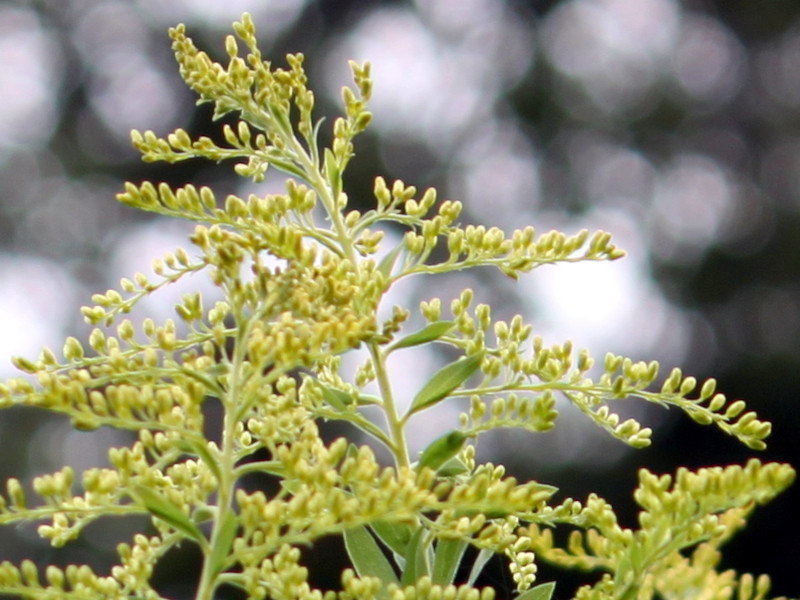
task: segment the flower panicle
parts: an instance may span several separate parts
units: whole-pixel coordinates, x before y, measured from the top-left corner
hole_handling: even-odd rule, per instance
[[[575,598],[605,600],[703,596],[760,600],[768,594],[769,578],[718,570],[721,544],[741,528],[755,506],[768,502],[792,483],[796,473],[789,465],[759,462],[658,475],[642,469],[634,498],[641,508],[637,528],[622,527],[612,506],[595,493],[582,500],[558,497],[559,489],[543,481],[516,479],[504,466],[478,460],[478,439],[506,427],[538,434],[558,426],[560,403],[568,402],[608,434],[637,449],[651,444],[652,430],[633,419],[622,419],[615,405],[631,398],[681,410],[699,424],[713,425],[754,449],[762,449],[771,429],[739,400],[729,402],[712,379],[701,382],[677,369],[660,379],[660,364],[608,354],[600,361],[568,341],[549,345],[521,315],[499,321],[468,287],[449,302],[434,297],[420,303],[421,326],[404,306],[385,307],[391,288],[403,278],[436,276],[479,267],[494,267],[513,279],[549,264],[619,259],[623,254],[606,231],[540,232],[528,225],[508,234],[496,227],[461,223],[463,204],[401,182],[375,177],[370,209],[349,208],[344,174],[355,153],[354,139],[370,125],[371,64],[350,62],[354,84],[341,90],[342,114],[333,120],[331,144],[322,149],[302,53],[287,55],[284,68],[263,59],[252,18],[246,13],[224,40],[225,63],[197,48],[182,24],[169,31],[181,76],[223,123],[214,138],[178,129],[162,137],[150,130],[131,132],[132,143],[145,161],[230,160],[235,173],[259,184],[273,168],[289,176],[282,193],[219,196],[210,186],[127,183],[117,197],[125,206],[195,223],[187,245],[156,259],[150,275],[138,273],[94,297],[81,312],[91,328],[85,338],[67,337],[60,352],[45,348],[36,359],[13,359],[23,374],[0,384],[0,408],[28,406],[65,416],[77,430],[118,429],[133,438],[108,450],[108,466],[77,471],[72,465],[31,479],[9,477],[0,496],[0,525],[36,522],[38,535],[57,548],[87,534],[87,527],[105,517],[146,517],[151,531],[117,545],[117,562],[105,576],[87,567],[0,563],[0,595],[71,600],[161,600],[150,582],[157,564],[176,546],[193,544],[202,558],[196,600],[212,600],[227,586],[253,598],[298,598],[306,600],[493,600],[496,590],[475,584],[491,556],[503,556],[520,600],[550,600],[555,582],[540,581],[539,563],[602,573],[595,583],[581,587]],[[341,536],[352,568],[343,571],[339,591],[314,589],[301,549],[331,535]],[[389,363],[434,344],[447,349],[449,358],[402,402]],[[443,403],[464,403],[459,420],[413,455],[409,441],[420,415]],[[137,318],[147,299],[207,275],[214,292],[188,291],[175,302],[173,318]],[[340,421],[347,436],[330,439],[321,424]],[[552,532],[558,527],[572,532],[563,540]],[[401,241],[386,248],[398,230]]]

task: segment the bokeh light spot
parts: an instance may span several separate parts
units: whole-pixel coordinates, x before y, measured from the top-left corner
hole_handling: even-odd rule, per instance
[[[717,162],[707,157],[695,155],[678,156],[673,165],[665,169],[660,175],[653,201],[651,227],[657,235],[653,248],[661,257],[676,261],[694,261],[715,241],[720,230],[733,211],[735,190],[728,176]]]
[[[553,66],[565,76],[579,83],[598,109],[610,114],[618,114],[649,102],[652,89],[659,77],[661,63],[673,46],[678,32],[678,8],[672,0],[574,0],[560,4],[550,15],[544,26],[545,51]],[[568,91],[564,99],[569,105],[575,104],[576,100],[569,101]]]
[[[741,87],[746,69],[746,55],[741,44],[729,30],[717,20],[704,17],[693,17],[687,16],[684,20],[672,60],[673,73],[681,89],[694,100],[710,105],[723,103],[731,99]]]
[[[2,103],[0,114],[0,146],[15,146],[23,144],[29,148],[40,146],[47,141],[52,133],[56,117],[56,108],[59,98],[61,63],[55,37],[47,35],[33,10],[0,6],[0,96]]]

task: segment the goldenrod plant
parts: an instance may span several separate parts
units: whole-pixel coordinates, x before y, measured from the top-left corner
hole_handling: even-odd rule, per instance
[[[391,287],[408,277],[430,277],[475,267],[495,267],[514,280],[545,264],[619,259],[623,255],[606,232],[538,233],[528,226],[508,234],[496,228],[458,224],[462,205],[406,184],[375,178],[373,207],[363,213],[349,208],[343,175],[354,154],[354,138],[369,125],[370,64],[351,64],[355,87],[343,89],[344,116],[333,121],[332,145],[322,149],[301,54],[287,56],[288,68],[274,68],[259,53],[253,21],[245,14],[224,45],[230,60],[225,67],[197,49],[181,24],[169,31],[182,77],[219,118],[227,117],[219,143],[178,130],[162,139],[150,131],[132,133],[133,143],[145,160],[175,162],[198,158],[232,162],[236,173],[258,184],[270,168],[287,174],[285,193],[219,198],[207,187],[127,183],[117,199],[130,207],[195,222],[190,249],[178,249],[155,262],[154,274],[122,279],[119,289],[96,295],[82,313],[93,328],[85,344],[70,336],[59,356],[46,348],[36,360],[14,359],[25,374],[0,386],[2,407],[28,406],[67,416],[77,429],[116,428],[134,433],[132,444],[109,450],[109,467],[76,472],[70,467],[33,479],[30,491],[16,478],[8,479],[0,505],[0,524],[39,522],[38,534],[57,547],[70,543],[99,517],[147,516],[153,526],[117,547],[118,564],[103,574],[83,565],[0,564],[0,594],[37,599],[163,599],[150,580],[156,563],[175,545],[195,544],[203,557],[194,598],[212,600],[229,591],[254,600],[414,599],[491,600],[496,590],[474,586],[488,558],[500,554],[507,562],[519,600],[549,600],[558,583],[537,579],[537,562],[592,572],[574,597],[581,600],[722,599],[756,600],[768,597],[769,577],[718,571],[721,548],[757,506],[767,502],[791,484],[796,474],[790,465],[759,462],[658,475],[642,469],[633,495],[640,508],[637,528],[621,527],[611,505],[594,493],[584,500],[561,498],[549,481],[517,481],[498,465],[476,461],[475,442],[487,431],[515,427],[535,435],[558,425],[557,398],[567,401],[618,441],[639,449],[650,444],[651,430],[632,419],[621,420],[613,405],[630,398],[680,410],[699,424],[715,426],[754,450],[764,449],[771,425],[717,391],[713,378],[702,383],[676,369],[659,378],[659,365],[608,354],[598,363],[568,342],[550,346],[520,317],[493,321],[489,305],[475,303],[468,288],[448,305],[436,297],[420,304],[422,326],[410,328],[410,309],[384,306]],[[132,322],[125,316],[139,301],[200,270],[207,273],[221,297],[208,307],[199,293],[188,293],[176,307],[177,320]],[[448,348],[454,360],[434,372],[408,402],[400,403],[386,363],[433,343]],[[300,550],[329,535],[342,536],[352,567],[342,572],[340,589],[323,591],[311,586]],[[409,451],[410,427],[421,414],[445,402],[463,407],[459,422],[416,454]],[[357,435],[324,443],[318,426],[325,421],[345,421]],[[242,486],[244,476],[263,473],[279,483],[267,493]],[[359,350],[367,360],[352,374],[342,368],[344,356]],[[224,414],[221,424],[206,423],[204,405],[216,401]],[[405,231],[400,244],[384,248],[388,229]],[[385,448],[392,464],[380,464],[372,448]]]

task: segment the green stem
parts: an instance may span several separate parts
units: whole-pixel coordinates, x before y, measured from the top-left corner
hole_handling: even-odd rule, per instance
[[[318,160],[314,162],[293,135],[287,135],[287,142],[294,145],[296,154],[299,158],[308,176],[308,182],[315,188],[330,219],[336,237],[339,241],[345,256],[352,263],[354,270],[359,270],[359,262],[352,237],[343,220],[341,211],[338,206],[338,198],[334,197],[339,186],[334,182],[328,180],[321,172]],[[391,448],[395,456],[397,466],[408,466],[410,462],[404,428],[404,424],[398,413],[385,364],[385,358],[376,342],[369,342],[368,347],[383,401],[383,407],[392,443]]]
[[[237,404],[241,399],[243,387],[246,382],[242,381],[243,365],[246,359],[246,343],[250,329],[250,320],[246,318],[237,310],[236,321],[239,325],[233,355],[230,384],[226,394],[222,399],[224,414],[222,438],[222,450],[220,458],[220,480],[218,484],[217,513],[215,517],[208,550],[204,557],[201,575],[195,600],[213,600],[219,583],[219,574],[216,570],[216,565],[212,564],[212,559],[215,555],[215,548],[225,541],[223,526],[229,519],[229,513],[234,510],[232,503],[235,484],[236,468],[235,446],[237,418]]]
[[[383,401],[383,407],[391,438],[397,466],[410,466],[410,460],[407,441],[405,435],[404,423],[398,412],[391,387],[385,363],[385,359],[375,341],[368,344],[377,380]]]

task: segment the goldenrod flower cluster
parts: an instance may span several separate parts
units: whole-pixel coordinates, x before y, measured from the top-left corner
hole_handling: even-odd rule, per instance
[[[426,325],[408,332],[409,308],[395,306],[384,323],[377,316],[389,290],[401,279],[490,266],[515,279],[544,264],[618,259],[622,254],[607,232],[539,233],[529,226],[512,232],[459,223],[461,204],[399,182],[375,178],[373,208],[364,212],[350,209],[342,175],[354,154],[353,138],[371,122],[368,104],[372,88],[369,65],[351,64],[355,87],[343,89],[344,116],[334,121],[330,148],[319,148],[320,121],[313,120],[314,95],[307,87],[302,55],[289,55],[287,69],[275,68],[261,57],[252,20],[245,14],[225,43],[228,65],[213,62],[177,25],[170,33],[182,77],[219,118],[233,113],[237,121],[222,126],[221,143],[178,130],[162,138],[150,131],[132,133],[133,144],[147,161],[233,160],[236,173],[259,183],[271,167],[288,175],[284,194],[219,197],[208,187],[129,182],[117,199],[132,207],[196,223],[189,244],[155,261],[152,275],[138,273],[94,298],[82,313],[94,328],[85,343],[69,337],[59,355],[47,348],[34,360],[18,358],[15,365],[29,375],[0,384],[0,407],[28,406],[66,415],[77,429],[111,427],[134,432],[135,442],[109,451],[110,466],[77,473],[70,466],[35,479],[29,491],[13,477],[0,495],[0,524],[39,522],[38,534],[57,547],[72,542],[99,518],[145,515],[156,532],[119,545],[117,566],[101,575],[84,566],[0,565],[0,593],[39,599],[162,599],[150,582],[156,563],[176,544],[196,544],[204,558],[195,598],[212,600],[225,588],[235,588],[250,599],[309,600],[493,600],[495,590],[474,587],[484,565],[495,553],[505,557],[521,600],[548,600],[555,583],[538,581],[538,560],[600,573],[575,596],[581,599],[722,598],[761,599],[768,593],[768,578],[717,571],[720,547],[754,509],[790,486],[795,474],[791,466],[758,462],[658,476],[643,469],[634,497],[642,509],[637,529],[621,528],[612,507],[600,497],[556,500],[557,488],[540,481],[517,481],[501,466],[476,461],[475,440],[488,431],[512,427],[536,434],[558,426],[557,398],[564,398],[612,436],[636,448],[651,444],[651,429],[632,419],[622,420],[612,406],[628,397],[681,410],[700,424],[712,424],[754,449],[762,449],[771,425],[716,391],[714,379],[701,383],[675,369],[659,384],[659,365],[609,354],[599,364],[569,342],[548,346],[520,316],[501,322],[466,289],[444,309],[442,299],[427,300],[419,308]],[[429,344],[447,345],[459,357],[431,375],[401,412],[386,367],[389,356]],[[208,307],[199,293],[188,293],[175,307],[177,320],[133,322],[125,316],[139,301],[188,276],[204,272],[219,289],[222,298]],[[329,535],[342,535],[353,568],[341,573],[341,590],[323,591],[313,588],[299,549]],[[459,423],[413,458],[408,441],[411,417],[459,397],[464,407]],[[321,420],[344,420],[366,436],[324,442],[318,429]],[[341,356],[361,347],[370,357],[351,379],[343,374]],[[242,487],[243,477],[266,473],[279,484],[270,492]],[[222,406],[223,420],[211,440],[205,407],[212,400]],[[403,229],[403,240],[393,248],[382,248],[388,227]],[[380,464],[370,444],[384,446],[393,464]],[[565,545],[555,543],[554,528],[573,530]],[[362,408],[377,409],[383,420],[371,420]]]

